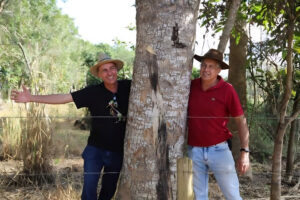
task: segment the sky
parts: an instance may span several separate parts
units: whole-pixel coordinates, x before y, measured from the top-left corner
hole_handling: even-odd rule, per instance
[[[57,0],[57,6],[61,9],[63,14],[67,14],[74,19],[75,26],[78,28],[79,34],[83,39],[89,41],[94,44],[105,43],[112,45],[114,44],[114,40],[117,39],[132,44],[136,43],[136,31],[131,31],[126,27],[131,26],[135,26],[136,21],[135,18],[136,13],[135,0],[63,0]],[[195,50],[195,54],[202,55],[206,53],[211,48],[217,48],[220,35],[213,37],[208,33],[203,41],[204,29],[200,29],[199,25],[197,25],[196,41]],[[256,30],[252,37],[259,37],[260,35]],[[199,68],[200,63],[196,62],[194,65]],[[226,76],[227,72],[222,69],[222,73]],[[224,53],[228,52],[228,44],[227,49]]]
[[[134,6],[135,0],[62,0],[58,0],[57,4],[64,14],[68,15],[74,19],[75,26],[78,28],[79,34],[84,40],[87,40],[95,44],[102,43],[114,44],[113,40],[117,39],[135,44],[136,40],[136,32],[128,30],[127,26],[135,26],[136,21],[135,19],[136,11]],[[210,48],[217,48],[218,41],[218,37],[212,38],[208,34],[204,43],[203,40],[203,36],[198,25],[197,38],[198,44],[195,46],[197,54],[203,54]]]
[[[67,14],[69,16],[74,19],[75,26],[78,28],[79,34],[83,39],[92,42],[93,44],[106,43],[110,44],[110,45],[114,44],[113,40],[117,39],[135,44],[135,36],[136,32],[128,30],[127,26],[135,26],[135,15],[136,13],[134,5],[136,0],[67,0],[57,0],[57,6],[61,9],[63,14]]]

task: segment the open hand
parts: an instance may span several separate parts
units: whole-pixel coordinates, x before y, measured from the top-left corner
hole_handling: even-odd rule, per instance
[[[13,100],[18,103],[23,103],[30,102],[31,100],[31,94],[29,90],[23,85],[22,84],[23,91],[20,91],[12,90],[11,95],[11,100]]]
[[[237,168],[240,174],[242,175],[246,173],[250,166],[249,153],[241,152],[239,159],[238,158]]]

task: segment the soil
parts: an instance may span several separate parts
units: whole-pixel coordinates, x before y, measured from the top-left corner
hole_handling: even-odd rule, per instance
[[[22,162],[10,160],[0,162],[0,174],[2,177],[0,184],[0,199],[6,200],[25,199],[49,199],[50,191],[54,192],[58,189],[58,184],[63,187],[68,185],[72,185],[74,191],[78,194],[75,199],[79,198],[82,186],[82,171],[83,161],[79,156],[74,158],[65,159],[53,161],[53,174],[55,174],[57,180],[51,184],[47,184],[42,187],[38,186],[34,186],[30,184],[26,185],[21,185],[15,184],[16,177],[20,174],[20,170],[22,167]],[[239,177],[240,181],[240,189],[243,199],[248,200],[265,200],[269,199],[270,193],[271,173],[271,169],[270,165],[256,163],[252,163],[252,169],[253,175],[252,179],[248,177],[244,176]],[[300,178],[300,163],[298,163],[295,168],[295,173],[293,179],[289,182],[282,179],[282,195],[281,199],[288,200],[300,200],[300,194],[299,182]],[[209,193],[210,199],[216,200],[220,200],[224,199],[218,186],[212,175],[210,177],[210,191]],[[294,187],[298,185],[298,187]]]

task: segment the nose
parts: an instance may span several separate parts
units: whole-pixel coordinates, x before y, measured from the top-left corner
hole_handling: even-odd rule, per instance
[[[108,71],[108,75],[112,75],[114,70],[110,69]]]

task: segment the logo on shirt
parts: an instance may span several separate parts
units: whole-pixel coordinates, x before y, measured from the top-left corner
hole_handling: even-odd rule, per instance
[[[110,111],[110,115],[117,118],[116,122],[114,123],[122,122],[120,121],[125,121],[125,119],[122,114],[117,108],[118,108],[118,104],[116,96],[114,95],[113,99],[110,101],[109,102],[107,107],[109,107]]]

